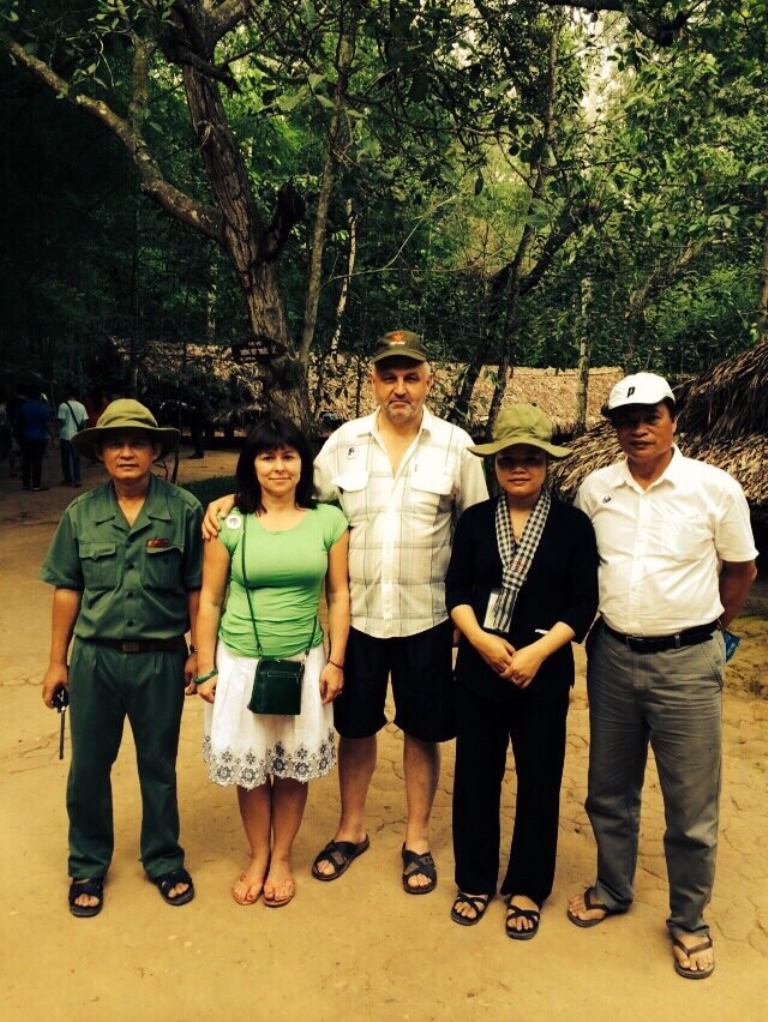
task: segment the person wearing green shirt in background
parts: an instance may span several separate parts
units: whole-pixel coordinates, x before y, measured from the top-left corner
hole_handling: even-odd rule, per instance
[[[68,688],[71,713],[72,759],[68,782],[70,910],[75,917],[92,917],[102,909],[104,883],[114,848],[110,773],[120,747],[125,716],[129,718],[135,742],[142,799],[141,859],[146,872],[168,904],[179,906],[193,900],[194,889],[179,841],[179,819],[176,788],[176,759],[185,689],[191,694],[197,665],[194,644],[188,655],[185,634],[191,627],[193,642],[202,572],[201,504],[189,493],[151,474],[152,463],[176,445],[178,430],[158,427],[154,416],[137,401],[126,399],[111,402],[94,426],[71,438],[79,453],[98,458],[110,477],[105,485],[76,497],[63,514],[40,572],[40,579],[54,586],[50,661],[43,682],[43,700],[52,708],[57,690]],[[73,636],[70,666],[66,655]]]

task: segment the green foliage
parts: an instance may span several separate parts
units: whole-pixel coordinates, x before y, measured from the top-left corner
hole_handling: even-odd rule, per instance
[[[204,508],[213,501],[234,492],[236,487],[234,476],[214,476],[209,478],[185,483],[182,487],[195,495]]]
[[[277,0],[255,0],[245,21],[223,37],[210,56],[231,130],[238,142],[260,220],[270,222],[280,186],[290,180],[306,200],[310,212],[281,257],[280,272],[292,338],[301,336],[314,218],[334,117],[341,117],[334,152],[337,164],[327,222],[316,343],[321,351],[336,330],[338,297],[349,284],[340,345],[349,352],[366,351],[381,332],[401,325],[424,331],[435,358],[472,359],[481,341],[489,342],[489,361],[502,355],[504,277],[526,230],[531,238],[520,272],[523,281],[550,255],[540,281],[522,294],[514,356],[521,364],[574,366],[584,325],[584,280],[590,285],[587,325],[593,364],[621,362],[630,355],[636,364],[671,371],[695,371],[751,342],[767,170],[765,0],[698,4],[686,30],[672,46],[660,47],[611,14],[602,23],[567,17],[559,34],[557,87],[550,96],[547,67],[550,40],[564,13],[535,0],[468,2],[422,0],[283,4]],[[122,393],[137,382],[103,352],[111,336],[141,353],[150,341],[233,344],[247,337],[242,286],[221,249],[149,204],[124,149],[98,124],[53,98],[20,67],[4,64],[0,84],[6,97],[0,209],[11,243],[0,256],[4,315],[0,323],[6,376],[59,380],[67,373]],[[7,31],[90,97],[107,100],[120,116],[133,117],[166,180],[204,204],[213,201],[198,138],[190,132],[181,72],[172,47],[173,0],[24,1],[4,5]],[[195,400],[219,411],[248,402],[248,394],[230,392],[212,372],[169,365],[140,374],[139,386],[165,401]],[[131,103],[132,59],[138,39],[155,42],[145,107]],[[355,213],[356,264],[352,280],[344,279],[351,240],[347,204]],[[353,47],[351,65],[341,73],[343,44]],[[672,17],[681,3],[662,5]],[[551,102],[554,128],[545,130]]]

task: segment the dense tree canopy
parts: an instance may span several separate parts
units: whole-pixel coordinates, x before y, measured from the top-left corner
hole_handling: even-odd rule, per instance
[[[264,381],[261,397],[306,420],[323,405],[323,390],[333,386],[333,352],[364,353],[378,334],[397,325],[423,330],[436,357],[468,362],[467,390],[454,396],[454,415],[465,416],[472,373],[484,362],[506,369],[519,364],[573,367],[580,360],[681,372],[697,371],[754,342],[765,328],[767,261],[766,0],[622,3],[617,0],[442,0],[390,2],[280,0],[2,0],[3,218],[9,240],[2,257],[4,368],[10,385],[33,374],[50,384],[68,373],[115,391],[137,388],[136,366],[147,342],[212,343],[232,350],[234,359],[257,361]],[[326,354],[327,374],[313,394],[306,383],[311,353]],[[128,354],[124,364],[102,357],[106,340],[117,337]]]

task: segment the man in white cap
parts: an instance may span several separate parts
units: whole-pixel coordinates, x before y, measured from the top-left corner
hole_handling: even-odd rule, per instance
[[[715,968],[712,942],[702,914],[711,897],[715,868],[721,776],[721,696],[725,658],[723,631],[740,610],[756,574],[754,545],[747,502],[738,483],[722,470],[683,456],[673,442],[676,420],[674,395],[666,380],[652,373],[639,373],[622,379],[610,394],[606,413],[627,459],[589,474],[578,491],[576,505],[588,514],[595,528],[600,558],[600,617],[587,643],[590,716],[590,753],[587,808],[597,843],[598,857],[596,883],[569,901],[568,917],[576,926],[591,927],[628,910],[633,899],[643,781],[649,740],[657,763],[666,819],[664,842],[670,893],[669,927],[678,975],[693,979],[707,978]]]

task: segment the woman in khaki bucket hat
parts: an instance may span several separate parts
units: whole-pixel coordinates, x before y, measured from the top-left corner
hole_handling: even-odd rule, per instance
[[[465,926],[477,924],[496,892],[499,868],[500,802],[508,744],[513,748],[517,778],[516,814],[508,865],[500,890],[508,905],[504,930],[511,939],[530,940],[538,930],[542,905],[551,892],[554,875],[569,692],[575,678],[571,641],[583,641],[597,608],[597,553],[593,529],[586,515],[551,495],[546,485],[549,460],[567,457],[568,449],[552,443],[552,422],[537,406],[518,403],[500,413],[491,442],[468,448],[476,455],[492,457],[500,495],[468,509],[458,522],[446,584],[446,605],[462,634],[456,667],[458,718],[453,814],[457,893],[450,917]]]

